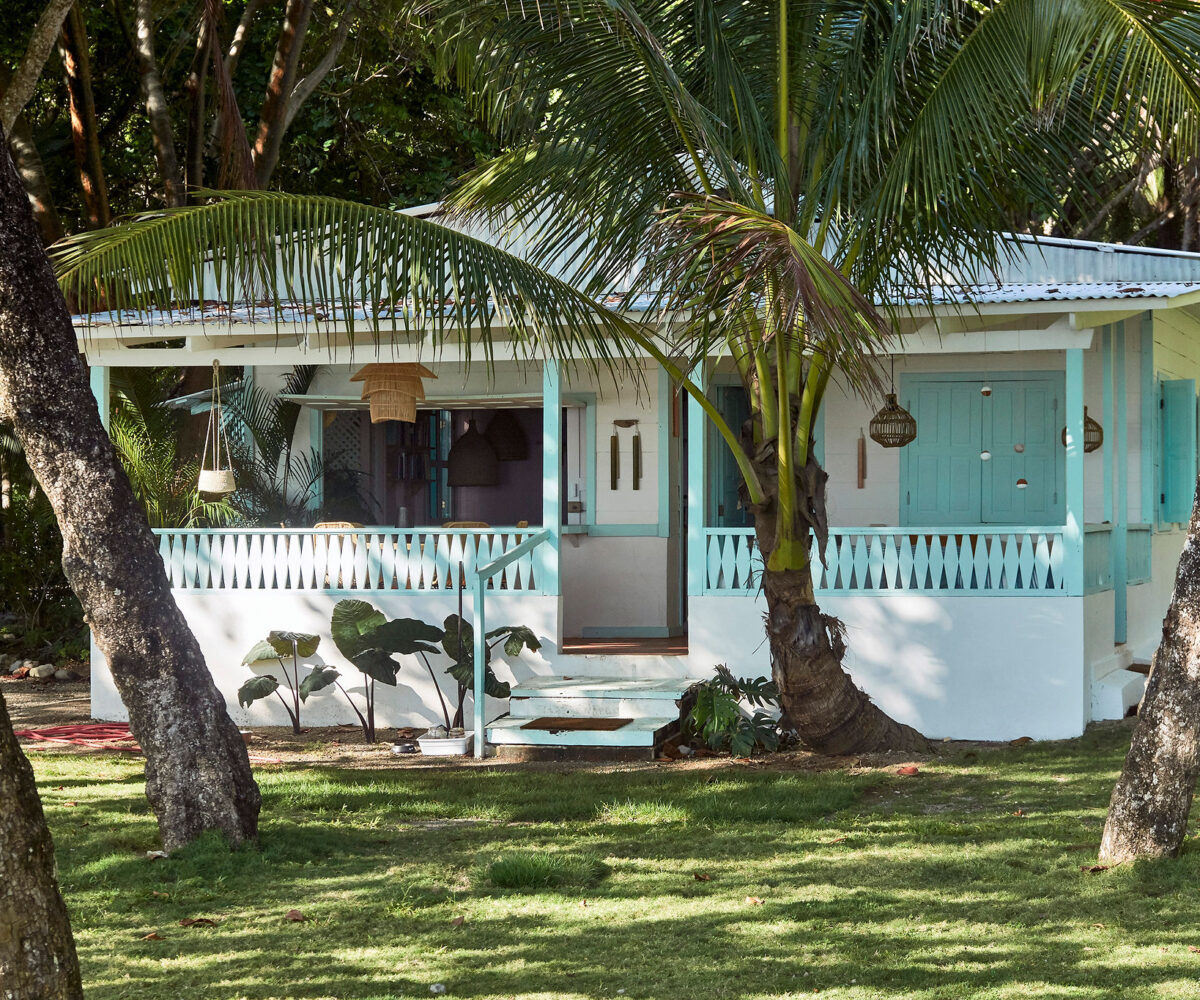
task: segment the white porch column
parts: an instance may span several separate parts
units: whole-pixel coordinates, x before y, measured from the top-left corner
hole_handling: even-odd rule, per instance
[[[106,431],[109,431],[111,408],[111,370],[108,366],[92,365],[89,370],[91,391],[96,401],[102,423]]]
[[[687,591],[689,596],[704,595],[707,574],[705,545],[706,527],[705,445],[707,434],[707,417],[699,403],[689,394],[688,399],[687,486]],[[703,360],[691,378],[701,390],[706,390],[707,383]]]
[[[1083,413],[1084,361],[1082,349],[1073,348],[1066,351],[1066,365],[1065,418],[1067,439],[1065,476],[1066,494],[1066,522],[1063,531],[1065,592],[1069,595],[1083,595],[1084,489]]]
[[[543,489],[542,528],[551,530],[551,537],[539,547],[540,557],[542,594],[560,595],[560,551],[562,516],[562,407],[561,374],[558,362],[546,360],[543,367]]]

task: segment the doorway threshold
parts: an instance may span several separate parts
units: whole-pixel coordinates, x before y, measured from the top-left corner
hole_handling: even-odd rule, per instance
[[[566,655],[643,655],[666,656],[686,656],[688,652],[688,641],[686,635],[663,637],[607,637],[601,638],[579,637],[568,637],[563,639],[560,648],[560,653]]]

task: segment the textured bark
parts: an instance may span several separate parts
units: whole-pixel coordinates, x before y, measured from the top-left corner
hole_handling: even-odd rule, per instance
[[[283,136],[285,132],[288,100],[292,91],[312,9],[312,0],[288,0],[260,115],[260,121],[254,149],[254,159],[258,185],[265,189],[277,163]]]
[[[204,186],[203,165],[205,141],[206,86],[210,47],[214,44],[206,4],[206,15],[201,18],[194,55],[185,84],[188,104],[187,127],[185,146],[185,178],[187,190],[193,192]]]
[[[53,845],[38,796],[33,773],[13,734],[4,699],[0,695],[0,996],[14,1000],[82,1000],[80,972],[67,912],[57,886]]]
[[[179,206],[185,203],[185,190],[179,168],[170,113],[155,54],[153,6],[151,0],[137,0],[135,19],[135,51],[140,77],[140,84],[152,135],[152,144],[167,206]]]
[[[1194,506],[1187,539],[1178,565],[1172,599],[1163,626],[1162,637],[1146,687],[1130,748],[1111,798],[1099,858],[1106,863],[1116,863],[1140,857],[1173,857],[1180,852],[1186,833],[1187,821],[1200,765],[1200,507]]]
[[[154,539],[98,415],[67,308],[38,240],[24,191],[8,156],[0,154],[0,418],[13,424],[33,471],[51,503],[63,536],[63,567],[110,668],[130,717],[131,727],[146,756],[146,793],[157,817],[164,847],[169,851],[212,829],[236,843],[255,838],[260,800],[244,744],[207,669],[201,651],[175,603]]]
[[[45,169],[24,114],[16,118],[13,130],[8,137],[8,146],[26,189],[27,195],[40,232],[43,244],[48,245],[55,242],[64,235],[64,230],[56,209]]]
[[[919,732],[892,719],[870,700],[841,666],[846,647],[839,620],[823,614],[815,600],[810,566],[796,570],[763,572],[762,585],[767,608],[766,623],[774,681],[778,689],[785,718],[807,746],[819,752],[836,755],[891,750],[913,753],[930,752],[931,744]],[[811,456],[795,482],[802,501],[793,530],[795,537],[807,538],[815,533],[823,550],[826,532],[825,487],[827,475]],[[757,465],[760,481],[767,486],[769,501],[754,508],[756,539],[765,560],[776,544],[778,509],[774,501],[776,489],[776,464],[773,449],[766,449]],[[750,444],[748,427],[742,432],[746,444]]]
[[[111,215],[99,143],[99,133],[92,85],[88,36],[80,4],[75,2],[64,23],[60,47],[68,96],[72,140],[88,222],[92,228],[103,228],[111,222]]]
[[[355,5],[354,0],[350,0],[344,7],[330,44],[321,58],[305,76],[296,83],[288,97],[282,129],[283,134],[289,129],[296,115],[304,104],[338,63],[352,24]]]
[[[9,84],[0,100],[0,126],[6,134],[10,131],[17,116],[21,113],[32,96],[49,55],[53,49],[65,17],[74,0],[49,0],[34,28],[21,61],[13,73]]]

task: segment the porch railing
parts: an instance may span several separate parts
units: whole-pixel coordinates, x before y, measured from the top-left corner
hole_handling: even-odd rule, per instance
[[[924,528],[831,528],[823,566],[815,544],[812,556],[814,586],[822,594],[884,594],[902,591],[955,594],[1062,594],[1066,592],[1062,527],[988,527],[935,530]],[[752,593],[758,589],[762,565],[752,529],[712,529],[706,529],[706,594],[729,595]]]
[[[483,529],[244,529],[158,529],[159,551],[174,589],[188,591],[243,590],[401,591],[424,592],[453,590],[472,582],[477,568],[493,563],[531,538],[538,529],[487,528]],[[525,550],[488,578],[489,589],[540,593],[537,560]]]

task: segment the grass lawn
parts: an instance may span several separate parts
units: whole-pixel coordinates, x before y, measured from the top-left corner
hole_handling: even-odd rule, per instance
[[[1128,730],[1108,727],[1072,743],[946,756],[914,778],[741,766],[667,766],[612,773],[520,767],[370,770],[260,769],[264,801],[261,849],[230,853],[217,843],[200,843],[166,861],[145,860],[157,837],[142,794],[142,762],[111,757],[33,756],[57,846],[61,881],[71,911],[89,998],[425,998],[439,982],[451,998],[688,998],[821,996],[843,998],[1195,998],[1200,992],[1200,876],[1200,853],[1088,875]],[[181,918],[217,920],[216,926],[180,927]],[[295,907],[306,921],[284,918]]]

